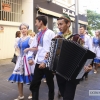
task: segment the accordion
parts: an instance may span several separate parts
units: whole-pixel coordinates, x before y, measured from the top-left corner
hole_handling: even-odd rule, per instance
[[[94,53],[87,49],[83,47],[79,44],[76,42],[66,39],[60,38],[55,38],[57,39],[52,39],[51,44],[50,51],[47,64],[46,65],[47,68],[48,66],[51,71],[55,71],[56,73],[57,74],[58,74],[67,80],[77,79],[81,78],[84,73],[83,67],[86,65],[89,65],[93,60],[95,56],[95,53]]]

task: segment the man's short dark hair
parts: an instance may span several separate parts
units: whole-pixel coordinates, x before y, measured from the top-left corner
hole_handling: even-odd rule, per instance
[[[86,27],[83,25],[81,25],[80,28],[84,28],[86,31]]]
[[[37,15],[36,20],[39,20],[39,23],[41,20],[46,27],[47,24],[47,17],[43,15],[39,16],[38,17]]]

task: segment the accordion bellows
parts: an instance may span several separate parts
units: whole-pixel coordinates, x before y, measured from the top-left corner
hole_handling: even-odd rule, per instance
[[[56,71],[57,75],[58,74],[67,80],[76,79],[76,78],[80,72],[82,68],[83,68],[85,63],[87,60],[88,59],[93,59],[95,56],[95,54],[89,50],[87,49],[86,49],[79,44],[73,41],[67,39],[63,39],[59,38],[61,39],[53,39],[51,43],[50,51],[50,55],[48,59],[48,62],[46,66],[49,67],[50,70]]]

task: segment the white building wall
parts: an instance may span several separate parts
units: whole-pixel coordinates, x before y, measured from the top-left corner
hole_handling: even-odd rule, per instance
[[[33,28],[34,23],[33,22],[33,1],[35,0],[22,0],[22,7],[21,7],[23,11],[23,12],[20,17],[21,17],[21,22],[17,22],[5,21],[0,21],[0,26],[3,26],[4,28],[4,33],[0,33],[0,59],[3,59],[12,58],[14,53],[14,47],[15,39],[15,35],[16,31],[20,30],[19,29],[19,25],[23,22],[28,24],[31,30],[35,30]]]
[[[19,30],[18,25],[19,27],[20,23],[8,22],[4,21],[6,22],[3,21],[0,21],[1,24],[0,25],[1,26],[5,27],[4,28],[4,32],[0,33],[0,59],[3,59],[12,58],[14,54],[14,49],[15,39],[15,35],[16,31],[18,31]]]
[[[52,2],[66,8],[71,10],[74,11],[75,11],[75,5],[72,4],[75,4],[75,0],[52,0]],[[79,2],[79,14],[86,14],[86,8],[83,2],[83,0],[78,0]],[[85,3],[86,3],[86,2],[85,1]],[[72,5],[73,5],[73,6],[72,7]]]
[[[74,1],[76,0],[53,0],[52,2],[61,6],[67,8],[74,4],[75,2]],[[71,8],[73,8],[72,6]]]
[[[33,13],[34,13],[33,10],[34,12],[33,8],[33,4],[34,0],[22,0],[22,8],[23,12],[22,17],[22,22],[27,23],[32,31],[33,29],[34,31],[33,27],[34,23],[33,22],[33,16],[34,18]]]

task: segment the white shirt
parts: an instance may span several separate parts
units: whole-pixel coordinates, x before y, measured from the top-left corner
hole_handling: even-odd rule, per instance
[[[14,39],[16,40],[15,41],[14,48],[18,47],[18,42],[20,38],[18,37]]]
[[[55,36],[55,33],[51,30],[50,29],[46,30],[46,32],[44,33],[43,40],[43,46],[38,46],[37,56],[36,54],[37,58],[36,64],[37,63],[39,64],[42,63],[45,58],[47,52],[51,51],[49,50],[50,48],[52,38],[56,37]],[[38,43],[37,39],[37,35],[36,35],[33,42],[31,44],[30,48],[35,47],[37,47]],[[29,51],[28,53],[28,57],[32,56],[34,52]]]
[[[83,46],[84,47],[92,51],[92,41],[90,37],[91,36],[89,36],[85,34],[84,37],[84,42],[85,42]]]

